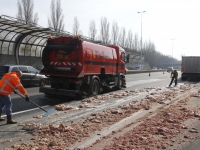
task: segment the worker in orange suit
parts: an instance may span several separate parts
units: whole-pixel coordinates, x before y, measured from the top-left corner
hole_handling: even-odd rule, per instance
[[[5,119],[1,117],[2,112],[4,107],[6,108],[7,122],[7,124],[14,124],[18,122],[13,121],[12,118],[12,104],[10,94],[13,92],[17,93],[16,92],[15,90],[19,90],[26,98],[26,101],[28,101],[30,100],[27,92],[22,85],[20,81],[20,77],[22,76],[22,72],[20,71],[14,71],[16,72],[11,72],[4,75],[0,81],[0,121],[4,121]]]

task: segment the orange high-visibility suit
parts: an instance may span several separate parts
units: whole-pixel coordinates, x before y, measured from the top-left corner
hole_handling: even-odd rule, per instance
[[[17,89],[26,97],[28,96],[28,93],[27,92],[22,85],[20,81],[19,77],[18,77],[16,72],[10,72],[12,73],[8,73],[4,75],[0,81],[0,95],[2,95],[9,96],[13,91]]]
[[[13,121],[11,116],[12,114],[12,104],[10,95],[11,93],[12,92],[17,89],[26,97],[26,101],[30,100],[29,99],[28,95],[26,91],[22,85],[20,81],[20,78],[22,74],[21,72],[12,72],[4,75],[0,81],[0,121],[4,121],[6,119],[2,118],[1,119],[1,114],[4,107],[6,108],[7,122],[7,124],[14,124],[18,122]]]

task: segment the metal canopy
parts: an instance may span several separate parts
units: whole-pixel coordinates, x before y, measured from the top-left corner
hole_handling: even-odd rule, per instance
[[[39,65],[41,61],[42,52],[44,48],[45,47],[49,36],[53,38],[60,36],[74,36],[70,33],[65,31],[59,32],[55,31],[51,28],[44,28],[38,25],[33,23],[25,24],[23,20],[19,20],[15,18],[4,15],[3,15],[1,16],[0,17],[0,65],[3,64],[20,64]],[[138,64],[141,58],[141,54],[136,51],[130,50],[126,48],[125,47],[126,52],[130,54],[129,65],[134,64]],[[100,44],[99,41],[94,41],[87,37],[83,36],[80,37],[84,40]]]
[[[66,32],[57,32],[50,28],[44,28],[38,25],[33,23],[29,25],[22,23],[23,21],[7,16],[4,15],[0,16],[0,55],[14,55],[16,60],[16,64],[20,64],[19,58],[20,56],[41,57],[43,48],[45,47],[47,40],[49,36],[55,37],[60,36],[72,36],[70,33]]]

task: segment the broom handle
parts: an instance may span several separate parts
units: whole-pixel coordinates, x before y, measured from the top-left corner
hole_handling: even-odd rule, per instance
[[[46,112],[48,112],[40,106],[34,102],[30,100],[29,99],[30,102],[38,107],[42,110]]]
[[[30,100],[29,99],[30,102],[42,110],[46,112],[48,112],[40,106],[34,102]],[[17,95],[18,95],[25,99],[25,97],[20,94],[16,91],[15,91]]]

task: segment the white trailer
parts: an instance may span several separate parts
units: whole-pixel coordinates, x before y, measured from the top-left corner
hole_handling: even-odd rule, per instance
[[[183,80],[200,80],[200,56],[182,56],[182,62],[181,73],[182,71],[181,78]]]

